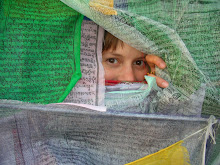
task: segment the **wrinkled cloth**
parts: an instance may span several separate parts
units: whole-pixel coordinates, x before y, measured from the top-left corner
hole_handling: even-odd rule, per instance
[[[129,163],[165,148],[181,140],[184,140],[183,146],[188,150],[191,164],[196,165],[200,165],[202,161],[206,131],[208,124],[208,120],[201,118],[178,117],[159,115],[141,115],[117,114],[92,111],[86,108],[76,106],[62,105],[47,105],[31,104],[14,101],[9,101],[1,100],[0,109],[0,164],[6,165],[9,164],[45,164],[50,162],[52,164],[77,164],[116,165]],[[208,142],[210,146],[213,144]]]

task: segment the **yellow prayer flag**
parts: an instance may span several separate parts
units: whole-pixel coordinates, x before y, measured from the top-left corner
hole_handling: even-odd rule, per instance
[[[89,6],[96,10],[97,11],[98,11],[106,15],[117,15],[117,11],[113,9],[114,5],[114,0],[93,0],[89,2]]]
[[[188,150],[183,146],[182,147],[183,140],[180,141],[170,146],[155,153],[142,158],[130,163],[126,164],[127,165],[190,165],[190,162]]]

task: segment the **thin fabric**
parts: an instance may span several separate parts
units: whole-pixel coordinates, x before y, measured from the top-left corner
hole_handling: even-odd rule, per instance
[[[6,99],[19,100],[44,104],[63,101],[72,89],[81,76],[80,67],[80,49],[81,27],[83,16],[79,13],[70,8],[58,0],[31,0],[27,1],[7,0],[1,0],[0,3],[0,81],[0,99]]]
[[[169,165],[173,164],[184,165],[190,165],[190,161],[188,152],[186,148],[182,146],[181,145],[183,141],[180,141],[166,148],[161,150],[158,152],[147,156],[141,159],[139,159],[133,162],[126,164],[127,165],[144,165],[148,164],[155,165]]]
[[[118,87],[118,85],[111,86],[115,88],[116,88],[115,91],[110,91],[106,90],[105,99],[105,104],[109,112],[120,113],[118,112],[132,113],[139,114],[137,113],[147,114],[151,113],[155,113],[156,112],[151,112],[151,103],[157,95],[157,94],[160,89],[157,87],[155,78],[147,76],[145,76],[147,83],[148,84],[142,83],[141,82],[138,88],[130,90],[128,89],[126,90],[122,89],[130,86],[133,87],[135,86],[134,82],[132,85],[132,83],[122,84],[121,90],[116,90]]]
[[[147,54],[154,54],[163,58],[167,64],[167,69],[163,70],[156,69],[156,74],[161,77],[169,81],[170,85],[169,88],[159,92],[155,101],[157,104],[152,105],[152,111],[159,113],[168,114],[171,112],[179,114],[183,114],[192,111],[192,109],[202,110],[202,114],[219,116],[220,103],[219,96],[220,91],[219,84],[220,76],[218,72],[220,65],[219,51],[220,33],[219,27],[220,17],[220,1],[216,0],[162,0],[149,0],[147,1],[137,0],[60,0],[64,3],[86,16],[123,41],[141,51]]]
[[[1,100],[0,103],[0,164],[4,165],[21,164],[53,164],[102,165],[120,165],[124,164],[133,165],[139,165],[143,164],[156,165],[186,165],[190,164],[195,165],[200,165],[209,159],[204,154],[206,144],[209,145],[212,143],[205,138],[212,134],[211,126],[218,121],[212,116],[209,120],[198,118],[162,116],[154,115],[116,115],[109,113],[98,112],[77,106],[61,105],[56,104],[43,105],[26,103],[15,101]]]
[[[199,117],[213,115],[220,117],[219,108],[219,51],[220,33],[219,29],[220,1],[216,0],[150,0],[146,1],[138,0],[65,0],[42,0],[36,1],[2,0],[0,4],[0,65],[0,123],[0,164],[8,165],[15,164],[88,164],[100,165],[143,164],[190,164],[194,165],[207,164],[219,165],[219,153],[220,135],[218,127],[214,127],[216,131],[216,138],[212,129],[213,124],[217,122],[213,116],[210,120]],[[123,92],[105,92],[105,101],[108,111],[104,113],[92,111],[84,107],[65,105],[40,105],[44,104],[61,102],[65,99],[81,76],[80,65],[81,24],[83,20],[83,14],[92,20],[84,21],[84,25],[95,23],[130,45],[147,54],[154,54],[163,58],[167,64],[167,69],[163,70],[156,68],[156,74],[169,82],[169,88],[163,89],[158,88],[154,78],[146,77],[148,88]],[[99,105],[100,101],[95,99],[95,105]],[[37,104],[24,103],[24,102],[41,103]],[[84,45],[83,49],[89,47]],[[93,33],[98,33],[99,29]],[[19,100],[25,102],[12,101]],[[217,145],[213,145],[216,141]]]

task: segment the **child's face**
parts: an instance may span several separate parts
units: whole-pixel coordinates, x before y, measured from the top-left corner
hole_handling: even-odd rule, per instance
[[[146,65],[145,55],[141,52],[130,46],[125,43],[124,43],[123,47],[119,44],[115,50],[110,49],[106,51],[103,51],[102,56],[102,62],[105,72],[105,79],[108,80],[129,81],[143,81],[145,76],[149,71],[147,64]]]

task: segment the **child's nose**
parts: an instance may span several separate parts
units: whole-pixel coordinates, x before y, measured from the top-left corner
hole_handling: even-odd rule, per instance
[[[130,82],[135,81],[136,81],[136,76],[135,78],[134,69],[133,71],[132,67],[125,67],[121,73],[119,74],[120,76],[118,78],[119,81],[132,81]]]

